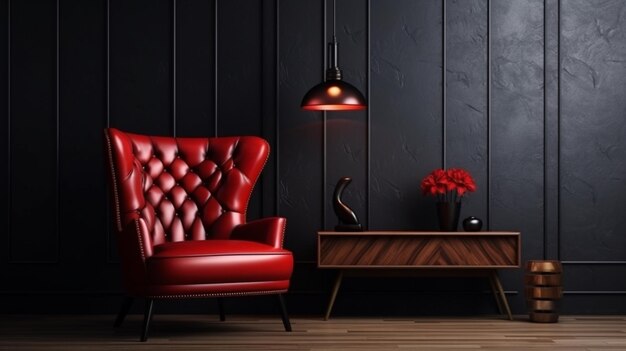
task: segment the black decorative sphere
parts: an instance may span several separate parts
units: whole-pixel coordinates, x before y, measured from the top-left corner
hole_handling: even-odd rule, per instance
[[[473,232],[480,231],[482,228],[482,222],[479,218],[472,216],[469,217],[463,220],[463,227],[465,231],[469,232]]]

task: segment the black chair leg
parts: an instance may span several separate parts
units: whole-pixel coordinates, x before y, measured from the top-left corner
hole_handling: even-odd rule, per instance
[[[224,321],[226,320],[224,306],[223,302],[223,298],[217,298],[218,307],[219,311],[219,315],[220,321]]]
[[[147,339],[149,328],[150,323],[152,318],[153,310],[153,304],[154,300],[149,298],[147,299],[146,299],[144,316],[143,327],[140,341],[144,343]]]
[[[122,305],[114,323],[114,327],[116,328],[121,326],[132,305],[133,301],[133,297],[126,297],[122,304]]]
[[[278,297],[281,310],[281,315],[284,327],[286,332],[291,332],[292,330],[287,311],[283,295],[278,293]]]

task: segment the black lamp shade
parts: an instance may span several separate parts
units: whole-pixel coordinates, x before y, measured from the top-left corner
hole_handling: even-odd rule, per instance
[[[361,110],[367,108],[366,100],[360,92],[352,85],[341,80],[328,80],[315,86],[308,91],[303,98],[301,105],[302,109],[307,110]]]

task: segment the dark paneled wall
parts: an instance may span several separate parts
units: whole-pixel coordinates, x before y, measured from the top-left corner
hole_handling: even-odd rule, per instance
[[[370,229],[435,229],[434,201],[419,194],[419,182],[432,168],[464,167],[474,175],[479,190],[464,201],[462,216],[477,215],[492,229],[522,231],[524,260],[547,258],[564,260],[566,293],[562,310],[572,313],[626,313],[626,248],[624,204],[626,197],[626,100],[621,97],[626,85],[626,7],[621,0],[339,0],[337,4],[337,34],[344,77],[368,96],[369,110],[325,113],[301,111],[298,104],[306,90],[324,78],[325,44],[332,32],[332,2],[303,0],[166,0],[152,1],[6,0],[0,8],[0,89],[0,141],[0,227],[0,276],[3,311],[113,312],[121,293],[105,185],[101,129],[112,126],[139,133],[187,136],[262,134],[272,143],[273,153],[250,204],[250,218],[278,214],[289,219],[285,245],[294,251],[297,263],[289,303],[295,313],[321,313],[333,275],[315,268],[316,230],[333,228],[335,220],[329,201],[337,178],[348,174],[353,180],[344,197]],[[338,299],[336,313],[397,315],[494,313],[496,309],[485,282],[462,279],[348,279]],[[522,270],[502,273],[515,313],[523,313]],[[273,311],[255,298],[229,300],[229,310],[248,313]],[[163,305],[165,311],[198,311],[198,301]]]

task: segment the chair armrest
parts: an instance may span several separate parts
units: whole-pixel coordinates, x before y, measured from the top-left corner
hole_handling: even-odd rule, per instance
[[[231,234],[230,238],[236,240],[245,240],[259,242],[278,248],[282,248],[283,244],[284,234],[286,226],[286,218],[280,217],[269,217],[241,224],[234,228]]]

